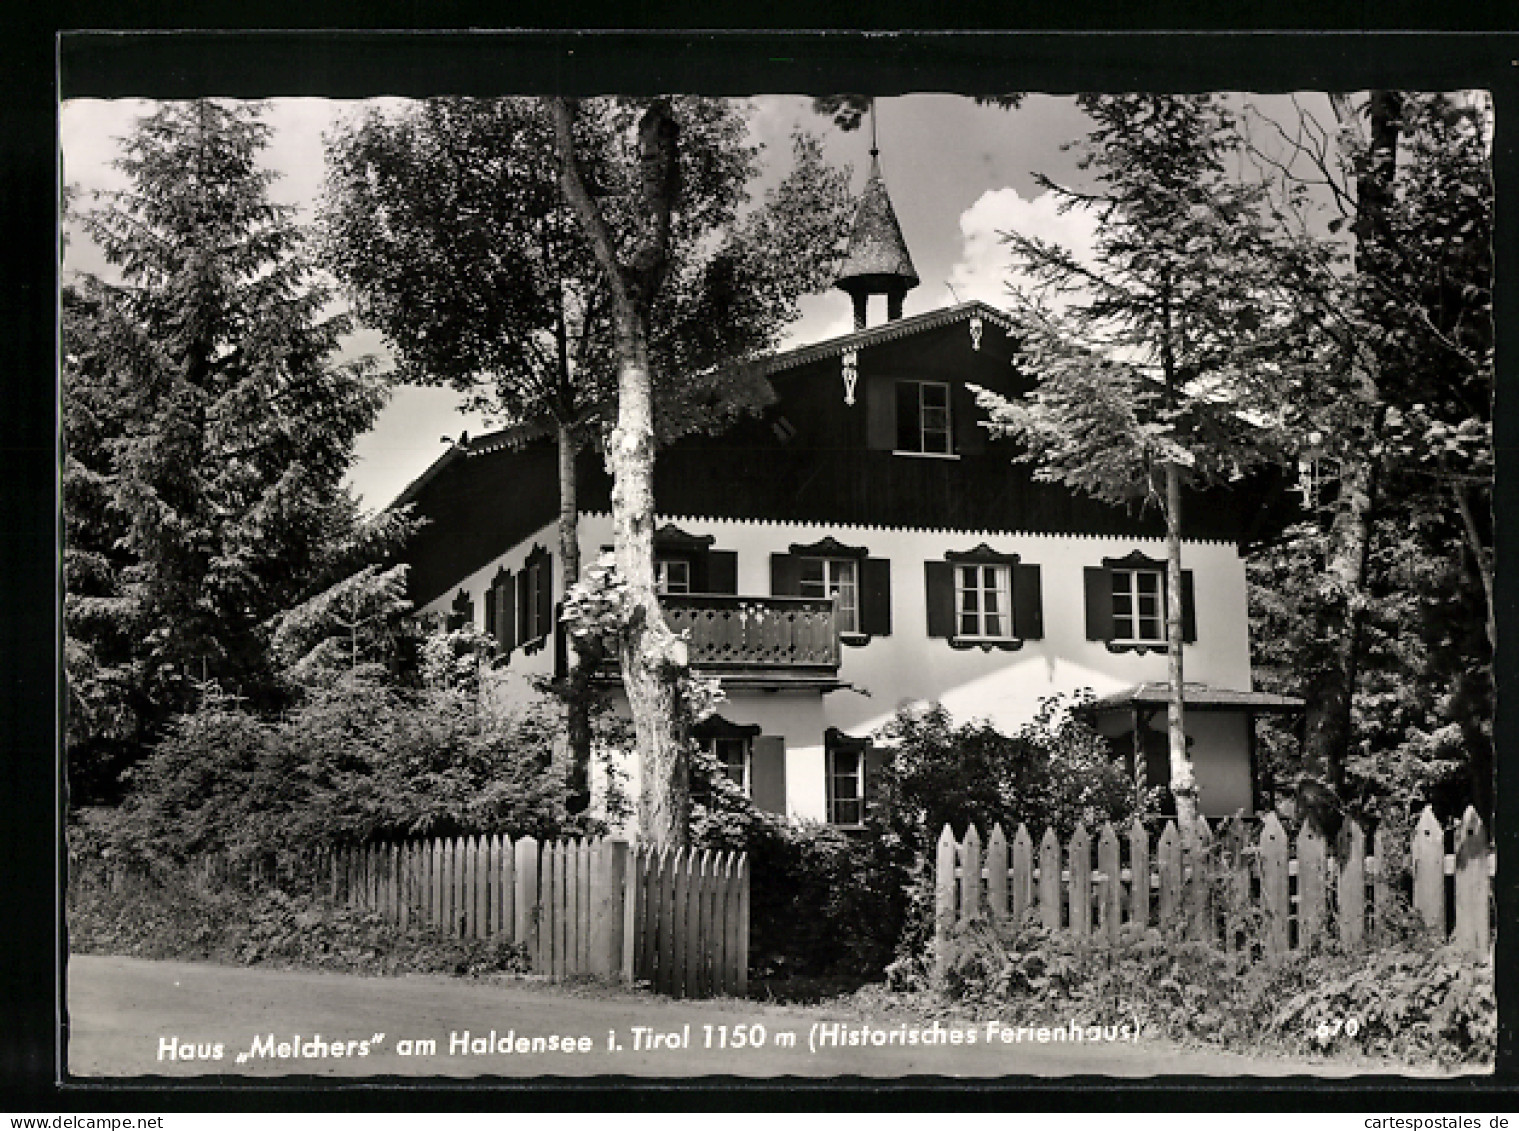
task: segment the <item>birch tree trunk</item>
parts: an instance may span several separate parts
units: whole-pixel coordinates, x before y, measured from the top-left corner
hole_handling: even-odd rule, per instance
[[[607,277],[614,315],[618,373],[618,411],[606,458],[613,481],[612,500],[616,566],[630,593],[632,609],[619,641],[622,674],[640,753],[639,834],[656,844],[684,846],[689,835],[688,722],[681,691],[687,667],[686,645],[666,625],[655,593],[653,560],[654,506],[653,477],[655,455],[652,378],[648,339],[649,311],[666,269],[671,212],[678,187],[678,129],[667,104],[658,99],[646,110],[638,126],[638,162],[635,228],[626,261],[619,258],[615,240],[581,175],[574,143],[574,108],[566,99],[550,99],[564,191]]]
[[[1167,570],[1166,575],[1166,620],[1168,663],[1168,727],[1170,786],[1176,805],[1178,825],[1184,829],[1192,829],[1197,819],[1197,791],[1193,763],[1186,744],[1184,699],[1183,628],[1183,600],[1181,550],[1181,508],[1180,471],[1176,464],[1165,465]]]
[[[583,811],[589,806],[590,786],[589,780],[591,747],[590,694],[591,661],[579,648],[573,635],[566,632],[564,638],[567,651],[565,704],[567,775],[570,788],[568,806],[571,813]],[[560,503],[558,533],[565,592],[579,580],[581,569],[578,533],[578,483],[576,464],[579,446],[572,429],[562,421],[557,427],[557,442]]]

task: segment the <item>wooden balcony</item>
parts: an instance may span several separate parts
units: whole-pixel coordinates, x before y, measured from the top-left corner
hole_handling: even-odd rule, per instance
[[[703,594],[679,594],[660,596],[669,628],[687,637],[689,661],[695,671],[721,678],[728,685],[777,689],[786,687],[831,690],[841,686],[837,676],[841,652],[835,605],[831,598],[763,597]]]

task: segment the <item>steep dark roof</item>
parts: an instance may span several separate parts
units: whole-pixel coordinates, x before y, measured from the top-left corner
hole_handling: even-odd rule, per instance
[[[977,299],[967,302],[906,317],[775,354],[758,362],[761,371],[767,374],[795,368],[820,360],[867,348],[958,322],[967,322],[978,316],[1010,333],[1014,332],[1014,324],[1005,314]]]

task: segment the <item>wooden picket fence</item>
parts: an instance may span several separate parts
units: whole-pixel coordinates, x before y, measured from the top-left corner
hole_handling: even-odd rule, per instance
[[[1021,923],[1030,914],[1044,927],[1103,943],[1117,943],[1124,925],[1167,928],[1256,957],[1274,957],[1314,945],[1332,932],[1352,948],[1378,936],[1401,893],[1396,882],[1406,860],[1412,879],[1410,904],[1429,929],[1467,951],[1486,955],[1491,944],[1491,881],[1496,868],[1485,827],[1474,809],[1468,808],[1447,851],[1445,831],[1431,809],[1425,808],[1407,846],[1396,844],[1386,828],[1378,830],[1369,856],[1364,829],[1349,820],[1334,851],[1317,831],[1306,825],[1292,845],[1275,814],[1266,816],[1253,840],[1247,822],[1227,818],[1215,832],[1203,818],[1187,836],[1168,820],[1152,852],[1148,830],[1136,820],[1122,839],[1110,823],[1104,823],[1095,841],[1080,825],[1063,848],[1054,831],[1047,829],[1036,852],[1027,828],[1020,824],[1010,843],[999,824],[984,845],[974,825],[959,842],[947,824],[938,839],[936,857],[936,960],[941,974],[947,962],[950,926],[985,914]],[[1247,912],[1262,925],[1258,946],[1243,930]]]
[[[539,842],[533,837],[478,836],[419,840],[326,851],[317,862],[333,900],[377,913],[399,930],[417,927],[460,938],[495,939],[523,946],[535,972],[556,980],[586,975],[642,982],[675,997],[698,997],[747,993],[750,868],[746,854],[702,849],[665,850],[608,839]]]

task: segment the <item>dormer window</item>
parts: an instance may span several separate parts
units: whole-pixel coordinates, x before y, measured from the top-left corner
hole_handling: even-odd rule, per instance
[[[953,455],[953,439],[949,383],[930,381],[897,381],[896,386],[896,423],[897,427],[896,450],[903,453],[933,455]]]

